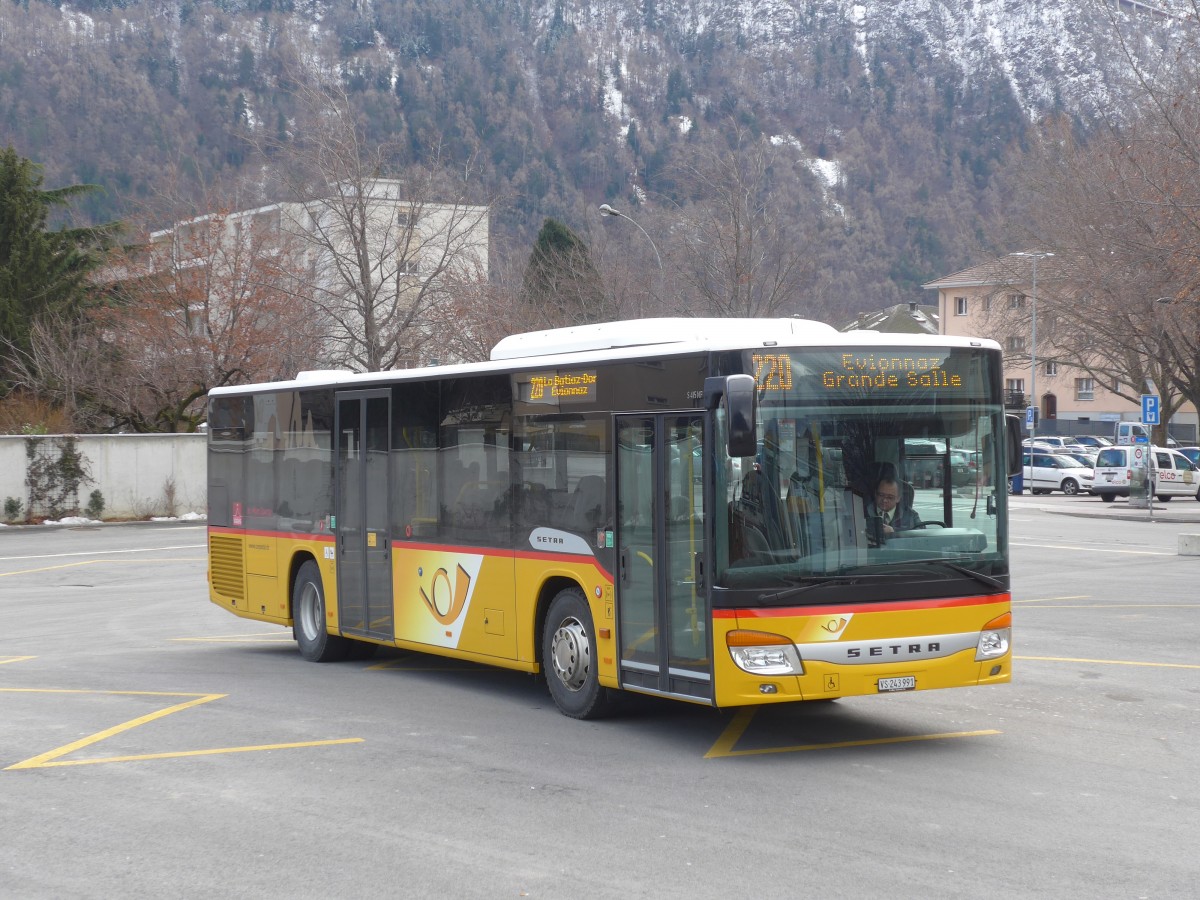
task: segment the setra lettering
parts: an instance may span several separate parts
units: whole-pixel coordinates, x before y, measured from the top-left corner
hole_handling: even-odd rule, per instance
[[[927,654],[940,652],[940,642],[933,641],[924,643],[894,644],[863,647],[850,647],[846,649],[846,658],[851,659],[859,659],[865,656],[875,658],[896,657]]]

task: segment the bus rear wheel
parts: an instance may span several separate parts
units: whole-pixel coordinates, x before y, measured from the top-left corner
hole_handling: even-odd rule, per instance
[[[314,561],[310,560],[302,564],[297,574],[292,593],[292,607],[294,635],[303,658],[310,661],[323,662],[339,661],[346,658],[353,647],[353,642],[343,637],[329,634],[326,625],[326,610],[323,586],[319,568]]]
[[[542,662],[550,693],[556,705],[563,714],[578,719],[598,718],[608,713],[612,703],[610,691],[599,684],[594,653],[594,629],[589,608],[583,593],[578,588],[568,588],[559,592],[551,602],[544,624],[542,642]]]

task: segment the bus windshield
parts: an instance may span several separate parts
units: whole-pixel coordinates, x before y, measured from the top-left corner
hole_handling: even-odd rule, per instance
[[[716,587],[737,591],[739,605],[829,601],[829,586],[853,586],[856,598],[884,600],[909,596],[898,586],[920,584],[920,596],[991,593],[1007,589],[1007,528],[998,493],[1006,489],[1002,408],[999,402],[999,355],[978,349],[909,347],[848,353],[821,348],[774,353],[748,352],[744,364],[758,382],[757,454],[733,460],[717,451],[716,498],[729,512],[717,518]]]

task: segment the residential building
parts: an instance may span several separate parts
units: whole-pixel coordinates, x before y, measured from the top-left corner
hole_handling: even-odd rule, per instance
[[[482,206],[428,202],[403,196],[404,182],[377,178],[363,185],[333,184],[328,196],[311,201],[277,203],[252,209],[206,214],[151,234],[150,271],[196,272],[215,284],[233,284],[251,278],[288,282],[298,301],[311,303],[314,315],[329,323],[327,355],[336,365],[356,356],[350,348],[358,337],[376,330],[365,325],[366,310],[403,309],[430,302],[453,278],[483,280],[488,278],[489,208]],[[419,329],[421,317],[389,316]],[[399,365],[416,364],[416,359],[399,359]]]
[[[1139,421],[1141,412],[1140,404],[1116,393],[1120,385],[1099,379],[1087,371],[1066,361],[1072,358],[1060,345],[1070,329],[1088,328],[1086,318],[1065,307],[1072,295],[1070,285],[1059,276],[1048,255],[1016,253],[977,265],[924,284],[925,289],[938,291],[938,321],[941,334],[986,337],[997,341],[1004,350],[1006,405],[1015,413],[1023,414],[1030,405],[1038,410],[1038,434],[1094,434],[1111,436],[1118,421]],[[1172,435],[1181,440],[1194,440],[1197,429],[1196,409],[1187,403],[1168,423]],[[1123,392],[1136,397],[1149,391],[1144,385],[1135,390],[1125,385]],[[1034,276],[1039,280],[1039,293],[1034,292]],[[1033,324],[1036,305],[1036,338]]]

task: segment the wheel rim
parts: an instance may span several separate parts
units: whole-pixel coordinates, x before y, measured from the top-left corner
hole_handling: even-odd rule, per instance
[[[551,645],[551,659],[556,675],[565,687],[572,692],[579,691],[585,684],[590,671],[591,657],[590,641],[584,627],[580,621],[572,617],[562,621],[554,633]]]
[[[1063,491],[1065,494],[1072,495],[1076,494],[1078,490],[1077,484],[1073,481],[1067,481],[1063,486]]]
[[[306,640],[312,641],[318,638],[322,624],[322,603],[319,591],[313,583],[309,582],[303,586],[298,612],[298,620],[301,631]]]

